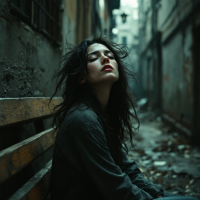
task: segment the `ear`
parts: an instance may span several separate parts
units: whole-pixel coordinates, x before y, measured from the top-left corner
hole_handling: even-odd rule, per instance
[[[79,83],[82,84],[83,84],[87,81],[85,77],[80,77],[79,79]]]

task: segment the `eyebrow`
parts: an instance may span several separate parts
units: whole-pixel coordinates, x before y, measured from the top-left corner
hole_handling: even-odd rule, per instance
[[[99,53],[101,51],[95,51],[87,55],[87,57],[91,55],[93,55]],[[105,50],[102,52],[108,53],[112,53],[114,55],[110,50]]]

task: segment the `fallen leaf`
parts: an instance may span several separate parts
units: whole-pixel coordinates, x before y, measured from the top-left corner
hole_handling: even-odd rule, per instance
[[[173,194],[178,194],[178,191],[172,191],[174,192],[170,192]]]
[[[183,150],[185,147],[185,145],[179,145],[176,147],[180,150]]]
[[[166,161],[155,161],[154,164],[156,166],[162,166],[166,165]]]
[[[186,158],[190,158],[190,155],[186,154],[184,154],[185,159]]]
[[[185,154],[189,154],[190,152],[190,150],[185,150],[184,152]]]
[[[191,181],[190,179],[189,185],[191,185],[194,181],[194,179],[192,179]]]
[[[152,161],[150,160],[145,160],[141,162],[145,165],[150,163]]]
[[[159,173],[156,173],[156,176],[161,176],[163,174]]]

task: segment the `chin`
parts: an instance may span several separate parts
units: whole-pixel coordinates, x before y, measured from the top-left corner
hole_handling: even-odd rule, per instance
[[[106,77],[105,81],[111,82],[115,83],[114,82],[118,81],[119,77],[113,76],[109,76],[111,77]]]

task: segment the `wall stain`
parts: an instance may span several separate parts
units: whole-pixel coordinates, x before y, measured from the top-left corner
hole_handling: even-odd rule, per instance
[[[169,80],[169,76],[167,75],[168,74],[164,75],[164,80],[167,81]]]
[[[7,97],[8,94],[10,94],[15,91],[19,91],[20,93],[20,97],[31,96],[32,96],[31,85],[31,83],[34,77],[33,76],[33,67],[28,64],[28,63],[23,61],[21,65],[16,63],[12,61],[6,61],[8,62],[4,62],[3,68],[2,79],[2,85],[1,83],[2,88],[1,97]],[[21,54],[21,59],[23,60],[23,54]]]

